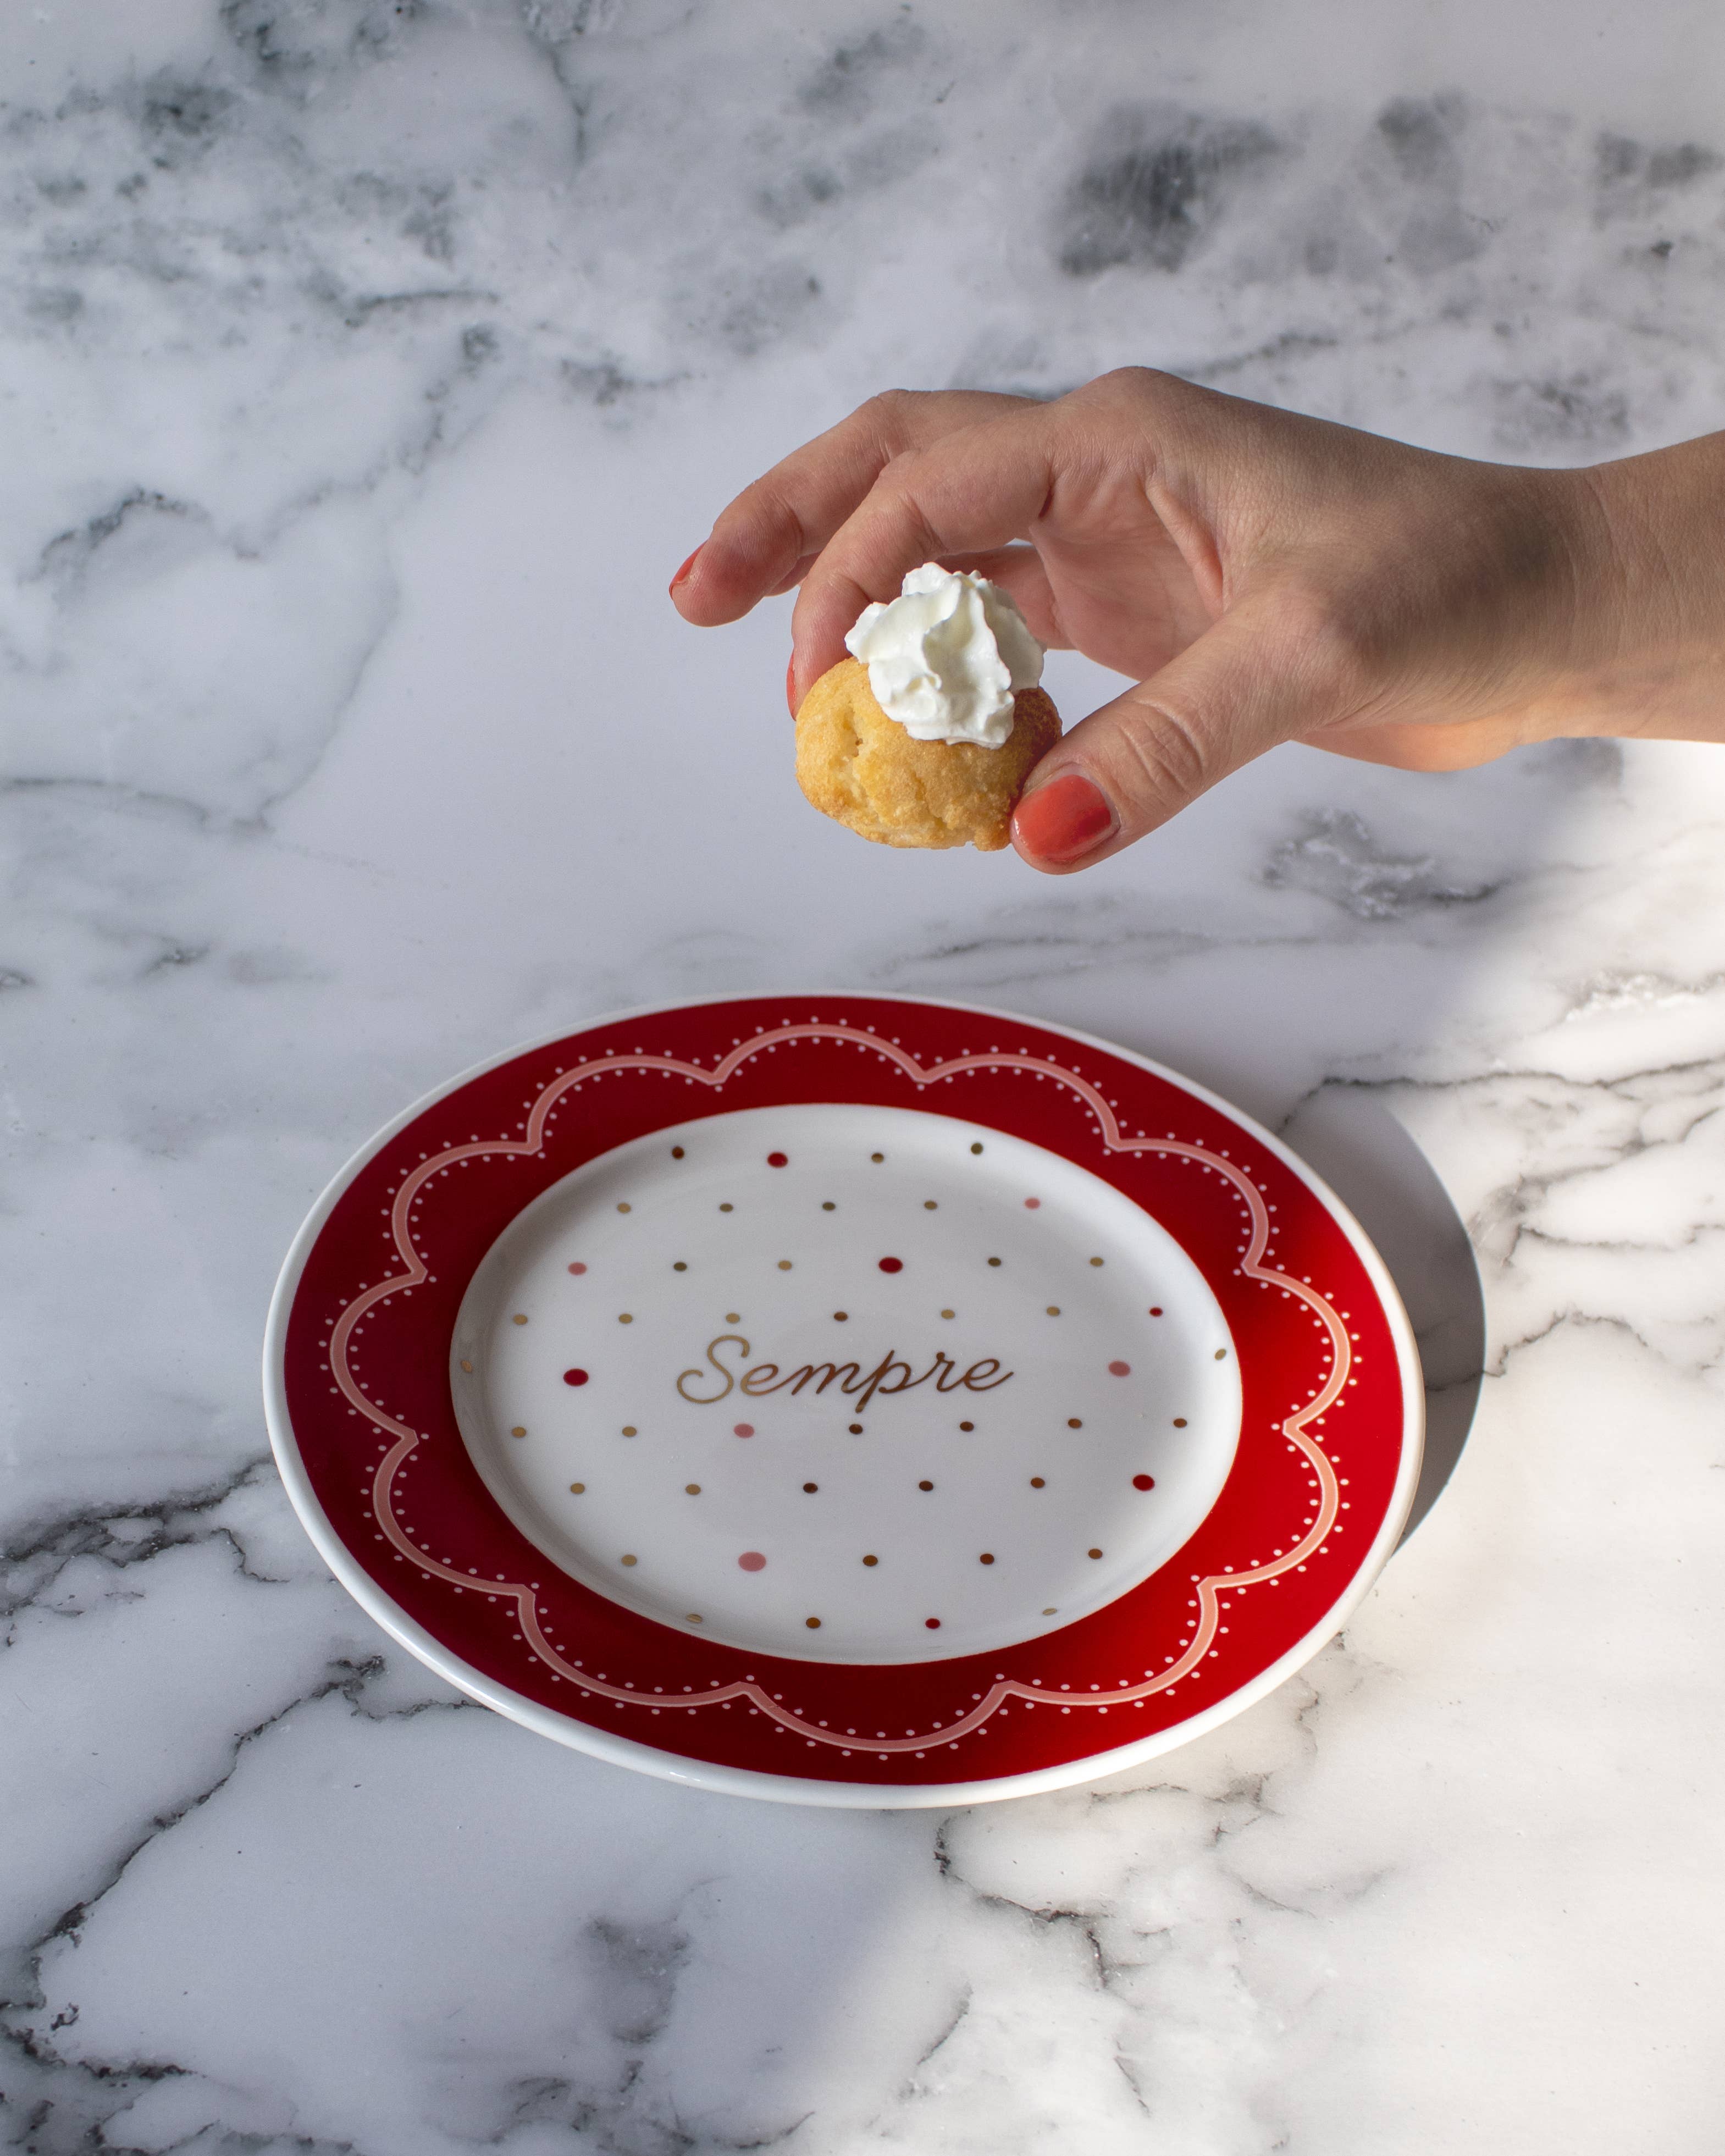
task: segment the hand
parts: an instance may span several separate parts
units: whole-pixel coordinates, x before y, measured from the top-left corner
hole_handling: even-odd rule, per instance
[[[1428,452],[1130,368],[1050,403],[977,393],[887,393],[781,463],[732,502],[671,588],[685,619],[707,626],[739,619],[761,598],[800,585],[788,686],[791,703],[845,653],[843,638],[865,603],[896,596],[904,572],[927,559],[983,572],[1009,590],[1045,646],[1077,649],[1137,683],[1070,731],[1032,773],[1014,819],[1014,844],[1032,865],[1057,873],[1092,865],[1153,829],[1230,771],[1286,740],[1414,769],[1451,770],[1554,734],[1637,732],[1725,737],[1725,581],[1718,529],[1725,436],[1586,471],[1548,471],[1486,465]]]

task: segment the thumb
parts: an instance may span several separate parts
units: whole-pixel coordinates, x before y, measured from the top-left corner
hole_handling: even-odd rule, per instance
[[[1035,767],[1013,817],[1013,840],[1022,859],[1047,873],[1063,874],[1100,862],[1161,825],[1230,773],[1284,741],[1307,736],[1356,709],[1363,698],[1333,636],[1293,630],[1284,608],[1260,604],[1235,607],[1162,670],[1080,721]]]

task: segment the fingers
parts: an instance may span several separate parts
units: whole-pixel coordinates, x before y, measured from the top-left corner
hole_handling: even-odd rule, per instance
[[[1354,655],[1322,620],[1306,622],[1273,599],[1237,607],[1159,672],[1082,721],[1037,766],[1014,817],[1014,842],[1022,858],[1045,873],[1065,874],[1106,859],[1165,822],[1221,778],[1271,747],[1348,721],[1366,706],[1369,691]]]
[[[793,621],[794,670],[803,689],[845,656],[845,636],[867,603],[896,597],[905,573],[923,562],[999,552],[1025,537],[1041,515],[1055,482],[1056,421],[1052,407],[1027,403],[945,434],[932,445],[901,453],[882,470],[865,498],[834,536],[803,582]]]
[[[679,572],[670,596],[685,619],[701,626],[739,619],[762,598],[793,588],[893,459],[1004,408],[1015,408],[1029,400],[978,392],[917,393],[895,391],[872,398],[839,424],[799,449],[743,491],[721,515],[706,542]]]

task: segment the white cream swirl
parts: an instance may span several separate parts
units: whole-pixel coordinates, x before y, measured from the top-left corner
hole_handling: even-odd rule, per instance
[[[926,563],[904,577],[900,598],[867,606],[845,639],[847,648],[867,666],[871,690],[881,707],[915,739],[999,748],[1013,732],[1013,692],[1036,685],[1041,678],[1044,652],[1009,594],[983,578]]]

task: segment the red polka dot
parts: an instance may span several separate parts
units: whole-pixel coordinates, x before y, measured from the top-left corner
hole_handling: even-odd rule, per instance
[[[1041,1203],[1040,1199],[1034,1197],[1027,1197],[1024,1202],[1025,1208],[1029,1209],[1039,1209]]]
[[[1158,1317],[1163,1314],[1162,1306],[1151,1306],[1147,1313],[1153,1317]]]
[[[1142,1491],[1147,1491],[1155,1487],[1154,1478],[1147,1474],[1141,1473],[1132,1477],[1132,1487]]]
[[[1114,1360],[1108,1364],[1109,1372],[1117,1377],[1123,1377],[1131,1374],[1131,1366],[1124,1361]]]
[[[755,1426],[747,1422],[741,1422],[734,1426],[733,1434],[740,1438],[750,1438],[755,1434]]]
[[[767,1156],[768,1165],[777,1168],[788,1165],[788,1156],[782,1152],[776,1151]]]
[[[577,1261],[568,1264],[567,1271],[573,1276],[583,1276],[588,1269],[584,1262]]]
[[[925,1625],[927,1629],[933,1630],[941,1629],[941,1620],[932,1617],[925,1620]]]
[[[902,1261],[895,1256],[886,1256],[879,1260],[879,1268],[883,1273],[896,1274],[903,1270]]]
[[[572,1368],[563,1372],[563,1383],[574,1388],[584,1385],[589,1381],[589,1374],[586,1370],[577,1368]]]
[[[740,1554],[737,1560],[739,1567],[747,1572],[757,1572],[766,1567],[767,1559],[764,1554],[755,1551],[748,1551]]]

